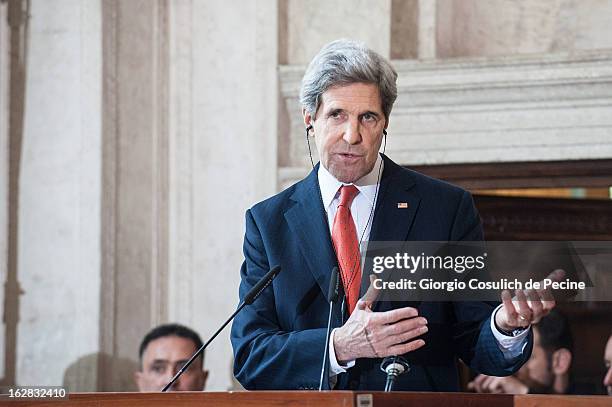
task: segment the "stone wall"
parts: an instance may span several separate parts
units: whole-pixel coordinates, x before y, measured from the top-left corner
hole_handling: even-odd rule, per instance
[[[569,52],[612,48],[612,37],[609,23],[612,16],[612,2],[605,0],[583,0],[579,1],[561,0],[490,0],[486,1],[472,0],[437,0],[437,56],[442,58],[453,57],[464,57]]]

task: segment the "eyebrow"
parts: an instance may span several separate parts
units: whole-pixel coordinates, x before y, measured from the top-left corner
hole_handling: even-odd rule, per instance
[[[376,116],[377,118],[380,117],[380,114],[376,112],[372,111],[367,111],[359,115],[362,116],[366,114],[370,114]]]
[[[335,113],[345,112],[345,110],[341,108],[332,108],[324,113],[326,114],[324,115],[328,116]]]
[[[337,113],[346,112],[346,110],[342,108],[332,108],[324,113],[326,114],[324,115],[328,116],[332,114]],[[359,114],[360,117],[368,114],[375,115],[378,119],[381,115],[380,113],[373,111],[369,110]]]

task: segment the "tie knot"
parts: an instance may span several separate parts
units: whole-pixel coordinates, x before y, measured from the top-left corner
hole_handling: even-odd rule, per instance
[[[359,192],[359,190],[353,185],[345,185],[340,188],[340,201],[339,206],[351,207],[350,206],[352,202],[352,201]]]

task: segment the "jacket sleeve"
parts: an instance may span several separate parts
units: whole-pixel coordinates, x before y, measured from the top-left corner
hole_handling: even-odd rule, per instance
[[[453,327],[455,351],[464,362],[477,372],[495,376],[508,376],[517,371],[530,357],[533,344],[533,337],[531,331],[527,339],[527,343],[521,355],[511,359],[507,359],[499,347],[498,343],[491,330],[490,319],[493,311],[499,303],[492,302],[458,301],[454,303],[455,323]],[[482,224],[471,195],[465,190],[458,208],[453,225],[452,240],[479,241],[484,239]]]
[[[238,381],[248,390],[275,389],[279,390],[302,389],[318,389],[320,373],[320,362],[323,356],[326,328],[293,331],[282,328],[277,315],[277,305],[274,295],[282,295],[282,287],[276,278],[271,287],[266,288],[253,304],[246,307],[238,314],[232,325],[231,338],[234,354],[234,374]],[[246,230],[243,247],[245,259],[241,268],[241,281],[239,289],[240,302],[257,281],[274,265],[269,264],[269,257],[260,231],[250,209],[246,214]]]

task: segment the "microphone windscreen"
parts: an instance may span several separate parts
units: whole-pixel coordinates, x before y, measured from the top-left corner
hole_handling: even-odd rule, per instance
[[[272,281],[279,273],[281,271],[281,267],[278,265],[274,267],[260,279],[257,283],[247,294],[244,299],[244,303],[248,305],[252,304],[254,301],[261,293]]]
[[[337,301],[339,293],[339,275],[338,268],[337,266],[332,269],[330,283],[328,293],[328,297],[327,297],[329,301],[334,303]]]

